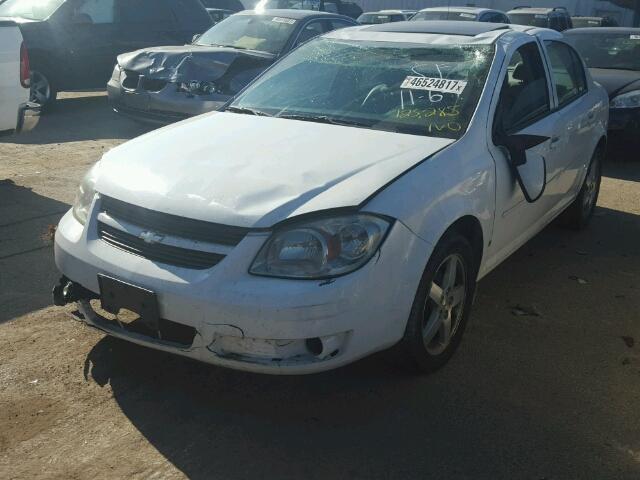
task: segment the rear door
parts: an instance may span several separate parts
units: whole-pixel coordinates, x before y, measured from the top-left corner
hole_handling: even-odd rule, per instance
[[[566,195],[574,190],[579,183],[584,163],[591,158],[594,132],[597,124],[596,111],[592,106],[587,94],[588,90],[584,68],[580,58],[573,48],[564,42],[556,41],[544,41],[547,60],[552,79],[556,108],[556,132],[553,138],[557,148],[564,156],[553,165],[553,170],[549,172],[554,183],[550,185],[554,194],[559,196]]]

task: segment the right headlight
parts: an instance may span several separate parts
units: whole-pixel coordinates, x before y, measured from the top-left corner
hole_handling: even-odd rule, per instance
[[[77,191],[72,209],[72,212],[75,218],[82,224],[86,224],[92,202],[95,195],[95,185],[97,176],[97,172],[99,163],[96,163],[87,173],[83,179]]]
[[[610,102],[610,108],[640,108],[640,90],[635,90],[633,91],[621,94],[613,98]]]
[[[349,214],[292,223],[275,231],[259,252],[250,269],[250,273],[257,275],[302,279],[315,279],[335,277],[354,271],[364,265],[375,253],[384,239],[391,225],[390,220],[371,214]]]

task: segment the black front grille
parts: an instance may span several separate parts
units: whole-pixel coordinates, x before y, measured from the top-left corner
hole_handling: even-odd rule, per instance
[[[241,227],[231,226],[192,219],[148,209],[117,200],[106,196],[102,196],[101,205],[102,211],[117,220],[123,220],[139,227],[160,233],[195,240],[231,246],[237,245],[251,229]]]
[[[98,222],[98,233],[100,238],[111,246],[138,256],[154,261],[162,263],[186,268],[197,269],[205,269],[213,267],[223,259],[225,255],[197,250],[187,249],[159,243],[152,244],[148,243],[134,235],[128,233],[105,224],[102,222]]]

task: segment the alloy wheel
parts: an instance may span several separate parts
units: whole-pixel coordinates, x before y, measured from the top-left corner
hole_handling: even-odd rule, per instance
[[[436,271],[424,306],[422,335],[425,348],[430,355],[439,355],[449,346],[460,324],[463,314],[467,290],[465,264],[463,258],[457,254],[451,254],[443,260]]]

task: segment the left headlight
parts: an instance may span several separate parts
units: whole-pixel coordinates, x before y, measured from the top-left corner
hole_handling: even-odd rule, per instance
[[[384,239],[391,225],[389,219],[369,214],[353,214],[312,220],[288,225],[275,231],[259,252],[250,269],[250,273],[258,275],[302,279],[318,279],[343,275],[361,267],[373,256]]]
[[[610,108],[636,108],[640,107],[640,90],[635,90],[617,96],[613,98],[610,102]]]
[[[72,209],[72,212],[75,218],[82,224],[86,224],[92,202],[95,195],[95,186],[98,167],[98,163],[96,163],[87,173],[83,179],[77,191]]]

